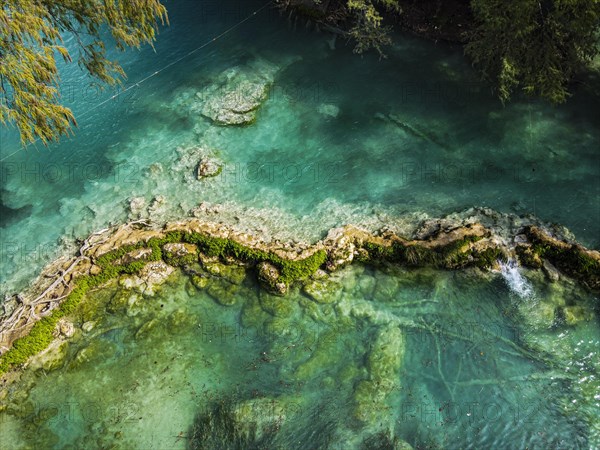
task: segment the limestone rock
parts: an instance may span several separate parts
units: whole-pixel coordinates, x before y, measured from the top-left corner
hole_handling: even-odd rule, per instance
[[[120,284],[127,289],[133,289],[145,295],[152,296],[155,294],[157,287],[165,283],[167,279],[173,272],[174,268],[161,261],[151,261],[142,268],[137,275],[125,277],[120,280]]]
[[[209,118],[219,125],[239,125],[252,123],[256,118],[256,111],[267,98],[268,94],[268,82],[255,82],[243,80],[233,84],[224,86],[215,90],[209,89],[196,95],[201,100],[208,96],[201,111],[202,115]]]
[[[210,257],[200,252],[200,261],[203,268],[210,274],[227,280],[234,284],[241,285],[246,277],[246,269],[242,266],[235,264],[223,264],[218,257]]]
[[[278,66],[262,59],[257,59],[246,65],[232,68],[222,73],[206,87],[202,90],[196,93],[196,105],[192,110],[197,110],[203,115],[219,125],[242,125],[252,123],[256,118],[257,110],[268,97],[270,86],[274,80],[275,74],[280,70]]]
[[[288,290],[287,284],[282,282],[278,281],[280,277],[280,273],[278,268],[272,264],[267,262],[262,262],[257,266],[258,272],[258,277],[260,282],[268,289],[273,293],[280,295],[285,295]]]
[[[196,171],[196,176],[198,180],[214,177],[218,176],[222,170],[222,163],[214,158],[203,157],[199,162]]]
[[[127,253],[121,258],[115,262],[116,265],[127,264],[131,263],[145,260],[149,257],[153,250],[149,248],[142,248],[136,249],[131,251]]]
[[[544,259],[542,265],[542,269],[548,278],[551,282],[555,282],[559,280],[560,278],[560,273],[557,268],[548,261],[549,260]]]
[[[163,284],[166,280],[173,272],[174,268],[161,261],[152,261],[145,266],[140,271],[139,275],[149,286],[154,285],[158,285]]]
[[[94,321],[88,321],[84,323],[83,322],[82,329],[83,331],[87,333],[88,333],[93,330],[96,324],[96,322]]]
[[[138,216],[142,213],[144,208],[146,205],[146,200],[142,197],[133,197],[129,199],[129,213],[134,216]]]
[[[339,284],[329,279],[320,279],[318,280],[310,280],[305,283],[303,287],[303,292],[316,302],[321,303],[336,303],[340,298],[342,291],[342,286]]]
[[[196,245],[192,244],[184,243],[168,243],[163,246],[163,250],[172,254],[179,257],[188,255],[196,253],[198,249]]]
[[[67,338],[72,337],[75,332],[75,329],[73,323],[68,321],[64,319],[60,319],[57,325],[57,327],[61,336],[63,336]]]
[[[170,265],[179,266],[184,266],[193,264],[198,261],[198,248],[196,245],[187,243],[168,243],[163,246],[163,257]]]
[[[151,216],[159,216],[163,214],[166,210],[167,205],[166,202],[166,198],[162,195],[156,195],[153,199],[149,207],[148,206],[148,211]]]

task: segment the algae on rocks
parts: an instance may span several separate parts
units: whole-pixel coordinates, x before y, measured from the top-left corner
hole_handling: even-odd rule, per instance
[[[356,403],[355,416],[362,421],[374,425],[391,420],[387,413],[386,402],[389,396],[400,388],[399,376],[405,352],[405,341],[401,330],[398,325],[392,323],[385,326],[379,331],[373,347],[367,356],[368,378],[359,382],[355,390],[355,399]]]

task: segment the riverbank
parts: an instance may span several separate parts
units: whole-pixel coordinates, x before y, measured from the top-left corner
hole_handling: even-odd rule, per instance
[[[149,290],[160,284],[178,267],[191,276],[194,283],[207,284],[206,273],[222,278],[237,277],[235,268],[250,271],[266,290],[276,295],[285,296],[293,284],[301,283],[308,294],[316,298],[326,297],[327,286],[323,279],[339,269],[353,263],[383,265],[392,264],[410,268],[429,267],[454,270],[475,267],[486,271],[498,268],[498,262],[516,259],[520,265],[543,271],[549,282],[571,276],[592,291],[600,291],[600,252],[586,249],[570,239],[568,230],[540,223],[537,219],[506,215],[484,208],[473,209],[442,218],[422,220],[405,236],[386,228],[370,231],[351,225],[331,230],[325,238],[313,244],[297,242],[267,241],[261,236],[250,234],[226,223],[192,218],[165,224],[153,224],[145,220],[138,220],[94,233],[84,240],[76,255],[61,258],[46,267],[31,289],[5,302],[0,331],[0,368],[3,373],[25,363],[28,358],[45,349],[60,332],[60,320],[71,312],[86,296],[87,292],[117,277],[142,291]]]

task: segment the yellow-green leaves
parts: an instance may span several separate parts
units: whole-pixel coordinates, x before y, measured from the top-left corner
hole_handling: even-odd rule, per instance
[[[361,53],[374,47],[383,56],[383,47],[389,44],[391,41],[388,35],[389,29],[382,26],[383,18],[375,3],[387,10],[398,13],[401,11],[398,0],[347,0],[347,8],[355,16],[355,24],[350,31],[350,35],[356,40],[355,52]]]
[[[79,44],[78,64],[95,77],[107,83],[114,84],[124,75],[122,67],[106,58],[104,44],[99,37],[99,28],[107,26],[118,48],[135,47],[152,42],[156,36],[158,24],[167,22],[166,8],[156,0],[3,0],[0,7],[0,121],[4,124],[13,124],[18,128],[23,145],[39,139],[45,144],[67,133],[76,122],[72,112],[61,104],[58,89],[59,81],[55,58],[59,56],[68,62],[72,61],[71,55],[62,44],[61,33],[73,33]]]

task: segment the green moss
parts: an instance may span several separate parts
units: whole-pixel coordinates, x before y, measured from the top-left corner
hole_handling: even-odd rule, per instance
[[[554,244],[541,233],[539,231],[530,228],[525,231],[532,243],[531,247],[521,246],[521,249],[517,249],[521,260],[525,263],[533,267],[542,267],[541,259],[544,258],[548,260],[559,269],[572,276],[581,280],[589,286],[593,288],[600,288],[600,262],[591,256],[580,246],[575,244],[567,245],[560,245]]]
[[[145,242],[141,242],[133,245],[124,245],[119,248],[106,253],[101,256],[97,258],[96,263],[101,267],[105,267],[111,264],[116,260],[124,256],[131,251],[145,247]]]
[[[29,334],[15,341],[11,349],[0,357],[0,374],[15,366],[25,363],[27,359],[45,349],[53,340],[52,334],[59,319],[64,316],[73,312],[75,308],[85,297],[89,289],[95,288],[122,274],[134,274],[140,271],[148,261],[164,260],[176,265],[196,263],[196,254],[178,258],[160,249],[167,243],[188,243],[197,245],[200,250],[208,255],[223,258],[230,257],[253,266],[264,261],[275,265],[280,273],[277,283],[290,284],[309,277],[317,271],[327,260],[327,251],[319,250],[303,260],[288,260],[273,253],[249,248],[230,239],[209,236],[199,233],[190,233],[178,231],[170,231],[162,238],[154,238],[131,245],[126,245],[102,255],[94,261],[102,268],[101,273],[91,276],[83,276],[75,280],[73,290],[54,312],[36,323]],[[419,245],[406,245],[402,242],[395,242],[389,247],[368,242],[363,245],[371,261],[390,261],[401,262],[411,265],[437,265],[450,258],[453,263],[461,263],[467,255],[463,254],[465,244],[481,239],[475,236],[467,236],[461,240],[437,249],[428,249]],[[598,270],[597,262],[581,252],[576,251],[565,256],[574,260],[582,270],[591,273]],[[153,251],[144,260],[118,265],[113,263],[128,253],[140,248],[149,248]],[[487,264],[498,255],[492,252],[481,257],[482,264]],[[232,292],[228,292],[227,300],[233,295],[233,287]],[[543,248],[544,253],[550,251]]]
[[[169,252],[164,252],[163,258],[166,263],[172,266],[181,267],[193,264],[198,261],[198,255],[195,253],[191,253],[184,256],[179,256],[173,253]]]
[[[303,279],[308,277],[318,270],[325,262],[327,258],[327,253],[323,250],[318,250],[310,256],[302,260],[285,260],[275,255],[271,255],[270,262],[278,266],[281,271],[281,275],[278,281],[288,284],[300,279]]]
[[[539,256],[539,254],[534,251],[532,247],[523,245],[518,245],[516,248],[516,252],[520,263],[524,266],[532,268],[542,268],[542,262]]]
[[[504,260],[505,258],[503,253],[500,248],[494,247],[490,247],[481,252],[477,253],[476,265],[480,268],[487,269],[491,267],[495,264],[497,260]]]
[[[386,246],[378,244],[371,242],[365,242],[362,247],[368,252],[370,259],[377,261],[388,261],[394,258],[394,248],[391,246]]]
[[[362,248],[368,252],[368,257],[363,257],[362,262],[389,262],[403,264],[416,267],[430,266],[439,267],[461,267],[469,263],[471,252],[468,251],[468,244],[482,239],[480,236],[468,235],[447,245],[429,248],[419,244],[410,243],[406,243],[402,241],[395,241],[389,246],[368,242],[364,243]]]
[[[57,309],[50,315],[43,318],[34,324],[29,334],[16,340],[13,345],[0,359],[0,374],[4,373],[12,367],[17,366],[26,362],[28,358],[44,350],[54,340],[53,332],[59,319],[72,312],[85,296],[90,287],[90,282],[92,277],[85,276],[78,279],[75,287],[72,291]]]

